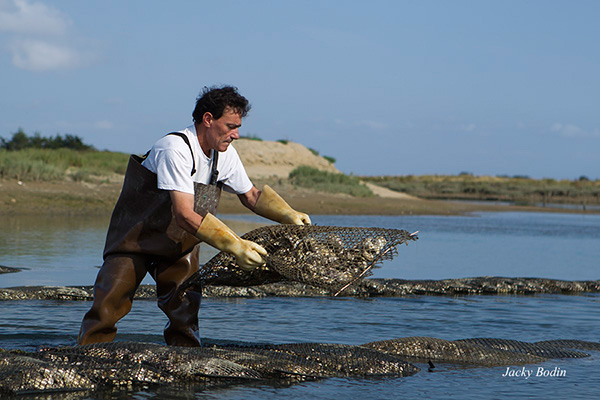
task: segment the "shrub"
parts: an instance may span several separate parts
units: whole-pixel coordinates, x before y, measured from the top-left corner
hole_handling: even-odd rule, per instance
[[[293,184],[299,186],[314,189],[318,191],[349,194],[353,196],[362,197],[366,197],[373,196],[372,191],[357,178],[343,174],[324,171],[319,170],[313,167],[307,166],[300,166],[290,172],[289,177]]]
[[[263,139],[259,137],[255,134],[251,134],[249,135],[240,135],[240,138],[251,140],[259,141],[263,141]]]
[[[335,158],[328,156],[323,156],[323,158],[332,164],[335,164],[336,160]]]

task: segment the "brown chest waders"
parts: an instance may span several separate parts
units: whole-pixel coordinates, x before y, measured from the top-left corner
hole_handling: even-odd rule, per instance
[[[198,315],[201,299],[201,287],[194,291],[186,291],[185,296],[176,296],[177,288],[199,269],[199,240],[176,225],[169,191],[157,189],[157,176],[141,164],[144,158],[132,155],[129,161],[122,190],[111,218],[104,251],[104,262],[94,283],[94,299],[92,307],[84,316],[77,344],[105,342],[113,341],[117,333],[116,323],[130,311],[135,292],[148,272],[155,280],[159,308],[166,314],[169,320],[164,330],[166,344],[182,346],[200,346]],[[218,172],[216,168],[218,153],[214,153],[211,181],[209,185],[195,183],[195,211],[203,217],[207,213],[216,214],[222,185],[217,183]]]

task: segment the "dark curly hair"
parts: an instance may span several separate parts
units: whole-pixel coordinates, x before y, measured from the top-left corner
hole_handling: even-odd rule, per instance
[[[226,108],[231,108],[234,112],[240,114],[242,118],[247,115],[251,108],[251,106],[246,98],[239,94],[236,87],[230,86],[214,87],[204,87],[201,93],[196,100],[196,105],[192,115],[195,122],[201,122],[205,113],[210,112],[215,119],[219,119]]]

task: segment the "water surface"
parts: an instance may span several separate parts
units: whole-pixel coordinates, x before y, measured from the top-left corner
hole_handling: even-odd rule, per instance
[[[355,344],[406,336],[431,336],[449,340],[473,337],[489,337],[533,341],[563,338],[600,341],[600,294],[577,295],[491,296],[412,296],[401,298],[274,298],[204,299],[200,312],[201,336],[206,340],[220,339],[270,343],[312,342]],[[372,226],[420,231],[419,240],[400,247],[399,256],[375,271],[375,278],[438,279],[490,275],[516,277],[536,277],[575,280],[600,279],[598,264],[600,257],[600,215],[526,213],[484,213],[461,217],[311,216],[314,223],[321,225]],[[221,398],[239,399],[370,398],[393,399],[401,397],[474,399],[483,398],[545,398],[549,397],[588,398],[596,396],[600,385],[600,354],[592,352],[591,358],[554,360],[527,368],[560,368],[567,372],[565,377],[534,377],[527,379],[502,376],[507,368],[461,368],[440,364],[430,373],[425,366],[416,376],[393,379],[331,379],[283,387],[261,384],[183,391],[164,388],[114,394],[112,398],[162,399]],[[0,232],[0,265],[28,267],[24,272],[0,275],[0,287],[24,285],[91,285],[100,265],[107,220],[74,218],[8,219],[7,228]],[[34,350],[43,346],[74,345],[82,316],[91,306],[88,301],[0,301],[0,348]],[[166,319],[153,300],[137,300],[131,313],[120,322],[117,339],[163,343],[162,332]],[[240,233],[250,228],[250,223],[265,221],[255,216],[235,216],[244,223],[235,228]],[[206,260],[215,252],[205,247],[203,256]],[[47,398],[62,398],[58,393]]]

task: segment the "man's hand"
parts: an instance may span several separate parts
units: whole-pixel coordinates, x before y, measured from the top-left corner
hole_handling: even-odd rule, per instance
[[[273,220],[282,224],[311,225],[310,217],[306,214],[295,210],[269,186],[265,185],[254,208],[254,212],[266,218]]]
[[[239,267],[247,271],[253,271],[256,267],[264,265],[265,263],[263,256],[267,256],[267,251],[261,246],[254,242],[243,239],[240,238],[240,249],[232,252],[236,258],[236,262]]]
[[[256,243],[241,238],[216,217],[209,213],[203,219],[201,224],[196,233],[197,238],[222,251],[227,252],[235,256],[237,265],[244,270],[251,271],[257,267],[265,264],[263,257],[267,255],[266,249]]]

